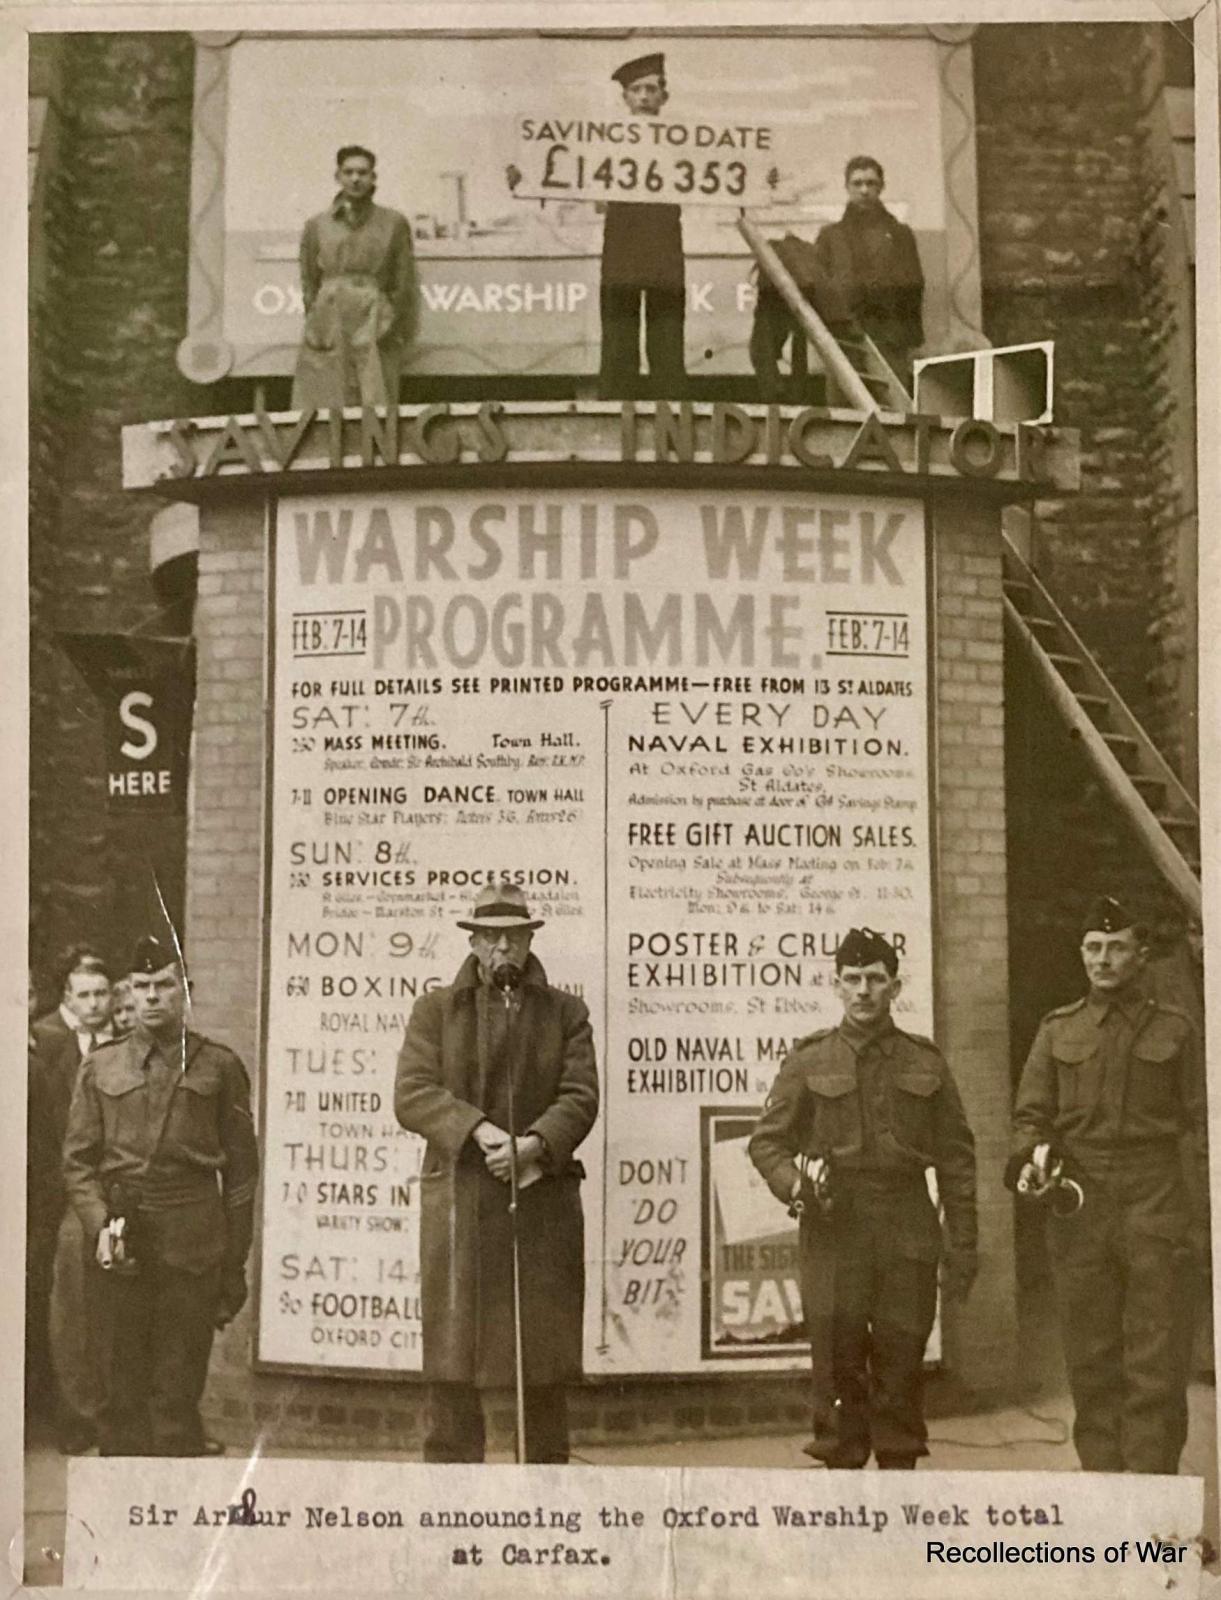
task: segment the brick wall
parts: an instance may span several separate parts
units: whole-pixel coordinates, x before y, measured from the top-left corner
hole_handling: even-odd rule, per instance
[[[1135,24],[1078,25],[1070,29],[1046,25],[982,26],[974,42],[982,300],[985,331],[995,345],[1050,338],[1056,340],[1056,421],[1081,430],[1082,492],[1070,500],[1042,504],[1035,560],[1042,576],[1135,712],[1156,736],[1158,704],[1148,688],[1153,659],[1149,643],[1153,476],[1147,443],[1155,422],[1147,365],[1148,349],[1139,224],[1146,197],[1143,141],[1138,116],[1143,97],[1145,29]]]
[[[32,958],[44,962],[69,940],[90,937],[115,956],[130,943],[127,909],[144,898],[126,893],[132,879],[149,871],[151,829],[126,835],[106,815],[99,716],[95,699],[54,642],[55,629],[127,629],[156,609],[147,574],[146,529],[153,505],[120,491],[119,428],[126,421],[193,411],[201,403],[175,370],[174,348],[184,326],[192,73],[192,46],[183,36],[81,34],[33,44],[36,58],[55,57],[56,138],[45,146],[39,184],[31,338],[30,585],[32,741],[30,779]]]
[[[994,514],[960,497],[939,507],[934,522],[933,591],[936,597],[937,847],[940,873],[938,1034],[957,1076],[976,1137],[980,1168],[981,1275],[964,1314],[947,1319],[944,1348],[951,1373],[932,1388],[931,1410],[962,1406],[1011,1388],[1016,1373],[1012,1203],[1000,1186],[1009,1122],[1005,825],[999,547]],[[196,629],[200,653],[185,937],[194,981],[196,1026],[230,1044],[257,1070],[257,975],[262,957],[260,926],[261,779],[266,725],[262,665],[265,633],[264,516],[255,494],[244,508],[232,500],[203,510]],[[206,1402],[218,1432],[237,1445],[261,1437],[264,1449],[326,1442],[338,1449],[414,1448],[420,1437],[420,1394],[414,1384],[251,1374],[249,1311],[220,1340]],[[807,1381],[803,1376],[744,1379],[733,1375],[589,1383],[574,1400],[574,1439],[647,1439],[801,1429],[808,1421]],[[500,1419],[502,1443],[512,1432],[508,1402]]]

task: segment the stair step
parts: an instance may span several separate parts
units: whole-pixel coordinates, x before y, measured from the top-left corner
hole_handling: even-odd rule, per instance
[[[1145,802],[1155,813],[1160,811],[1165,802],[1166,785],[1163,780],[1136,774],[1131,781]]]
[[[1056,651],[1047,651],[1047,657],[1063,678],[1067,679],[1081,672],[1084,664],[1079,656]]]
[[[1189,818],[1178,817],[1167,814],[1157,814],[1156,819],[1160,826],[1169,834],[1176,837],[1185,837],[1193,839],[1198,835],[1198,826],[1196,822]]]
[[[1053,619],[1036,616],[1026,617],[1027,624],[1034,633],[1056,637],[1059,633],[1059,626]]]
[[[1082,692],[1076,692],[1075,697],[1077,701],[1087,713],[1096,726],[1100,726],[1101,722],[1109,716],[1111,709],[1111,703],[1105,696]],[[1076,666],[1080,666],[1080,662],[1075,658],[1067,658]]]
[[[1103,733],[1104,740],[1124,769],[1130,773],[1136,768],[1139,757],[1139,745],[1135,739],[1127,735],[1112,733]]]

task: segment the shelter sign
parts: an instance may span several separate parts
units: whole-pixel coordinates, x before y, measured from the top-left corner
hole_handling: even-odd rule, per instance
[[[453,979],[468,947],[456,924],[485,882],[515,880],[545,924],[533,946],[553,983],[584,996],[593,1020],[603,1092],[599,1120],[584,1146],[587,1267],[585,1368],[592,1373],[685,1372],[800,1364],[792,1224],[752,1182],[741,1144],[792,1041],[838,1017],[830,985],[837,938],[850,925],[870,924],[900,944],[906,969],[899,1024],[927,1033],[932,1020],[927,584],[922,504],[848,494],[494,491],[290,496],[279,501],[269,588],[273,727],[266,833],[265,1168],[258,1348],[262,1362],[342,1370],[418,1371],[421,1356],[417,1232],[421,1143],[393,1120],[395,1061],[414,997]]]

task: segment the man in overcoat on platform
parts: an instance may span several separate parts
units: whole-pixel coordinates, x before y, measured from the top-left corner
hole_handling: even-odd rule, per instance
[[[522,889],[503,880],[481,890],[470,917],[457,924],[470,934],[471,951],[452,985],[421,995],[413,1008],[398,1062],[394,1105],[399,1124],[428,1140],[421,1175],[421,1260],[424,1375],[429,1384],[429,1418],[423,1459],[434,1462],[481,1461],[486,1447],[481,1391],[512,1388],[515,1382],[510,1199],[510,1137],[516,1133],[526,1460],[561,1464],[569,1459],[566,1385],[580,1378],[584,1290],[583,1218],[579,1188],[584,1172],[573,1153],[593,1126],[599,1103],[591,1025],[584,1001],[552,986],[529,946],[542,921],[531,917]]]

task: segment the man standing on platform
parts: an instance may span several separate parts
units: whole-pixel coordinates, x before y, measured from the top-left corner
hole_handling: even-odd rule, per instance
[[[686,302],[681,210],[677,204],[608,202],[605,208],[600,291],[601,331],[600,395],[604,398],[632,398],[638,394],[641,373],[640,348],[642,302],[651,395],[680,398],[685,390],[684,323]],[[624,63],[613,74],[632,117],[658,118],[668,98],[664,55],[655,52]]]
[[[1080,1000],[1050,1012],[1039,1026],[1019,1084],[1007,1181],[1029,1196],[1048,1199],[1048,1239],[1075,1415],[1074,1440],[1084,1470],[1176,1474],[1187,1433],[1187,1380],[1193,1332],[1195,1287],[1209,1275],[1207,1112],[1204,1062],[1199,1034],[1190,1015],[1153,997],[1145,972],[1147,952],[1143,928],[1115,898],[1097,899],[1086,916],[1080,949],[1090,992]],[[1077,1208],[1057,1203],[1064,1182],[1076,1185]]]
[[[514,1387],[513,1223],[509,1213],[511,1143],[516,1134],[519,1251],[525,1409],[525,1460],[563,1464],[569,1457],[566,1385],[580,1377],[584,1288],[583,1218],[578,1185],[585,1173],[572,1154],[593,1126],[599,1101],[591,1026],[584,1001],[551,986],[529,946],[542,922],[531,917],[521,888],[502,881],[481,890],[470,918],[457,925],[470,933],[471,952],[452,985],[423,995],[413,1008],[398,1062],[394,1107],[401,1126],[428,1139],[421,1177],[421,1258],[424,1376],[429,1382],[429,1423],[423,1459],[436,1462],[482,1461],[486,1435],[480,1390]]]
[[[938,1260],[943,1256],[941,1224],[927,1188],[926,1168],[935,1172],[947,1238],[941,1282],[947,1297],[966,1298],[976,1274],[975,1147],[949,1067],[931,1041],[896,1028],[889,1012],[901,989],[896,949],[882,936],[866,928],[849,930],[837,948],[835,985],[844,1020],[801,1040],[783,1063],[748,1147],[751,1159],[775,1196],[800,1218],[802,1297],[813,1367],[814,1437],[805,1452],[833,1468],[861,1468],[874,1452],[880,1468],[911,1469],[928,1450],[923,1411],[923,1358],[936,1313]]]
[[[399,212],[375,204],[376,170],[374,153],[358,144],[339,149],[335,177],[340,188],[329,209],[307,220],[300,243],[300,271],[305,317],[292,394],[294,410],[316,407],[337,410],[345,406],[398,407],[401,368],[415,331],[417,312],[414,250],[410,224]]]
[[[881,201],[885,177],[880,161],[862,154],[849,159],[845,173],[847,203],[841,220],[823,227],[815,242],[813,263],[824,317],[837,337],[851,338],[855,326],[867,333],[900,380],[910,389],[912,353],[924,342],[922,314],[924,279],[913,229],[896,219]]]
[[[126,1038],[101,1046],[84,1064],[72,1104],[63,1154],[67,1193],[94,1248],[103,1329],[105,1394],[99,1415],[99,1448],[102,1455],[195,1456],[220,1452],[205,1436],[199,1412],[215,1329],[233,1320],[246,1298],[245,1263],[251,1240],[258,1160],[246,1071],[236,1054],[186,1028],[187,978],[179,954],[151,936],[139,942],[130,967],[136,1026]]]

